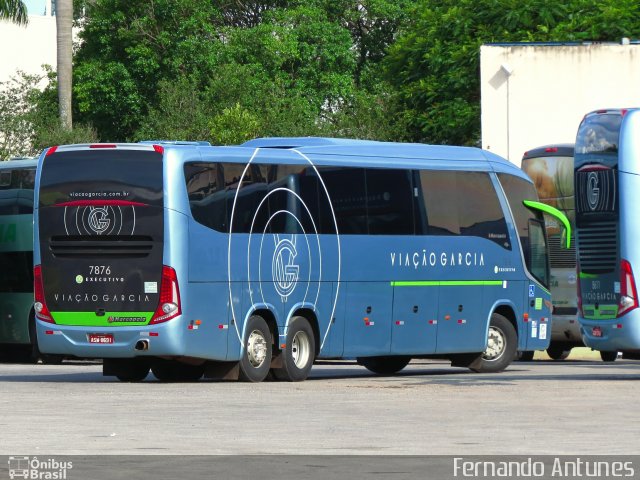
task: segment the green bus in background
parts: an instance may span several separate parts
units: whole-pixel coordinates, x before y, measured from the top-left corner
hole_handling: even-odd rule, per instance
[[[40,355],[38,350],[35,329],[33,305],[33,198],[37,159],[16,159],[0,162],[0,352],[3,358],[37,361]]]

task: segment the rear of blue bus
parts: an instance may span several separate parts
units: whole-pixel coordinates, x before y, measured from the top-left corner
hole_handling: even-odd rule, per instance
[[[181,314],[179,291],[176,271],[164,262],[163,147],[150,145],[98,144],[97,145],[52,147],[41,158],[41,168],[37,180],[35,221],[34,283],[35,307],[40,348],[42,352],[98,358],[126,358],[149,354],[148,345],[153,341],[156,354],[181,354],[174,319]]]
[[[576,211],[579,286],[578,296],[581,330],[585,345],[604,352],[629,351],[640,351],[640,312],[635,277],[640,269],[640,250],[637,243],[640,233],[640,218],[636,211],[640,203],[640,169],[637,165],[640,148],[633,145],[639,141],[632,137],[632,123],[638,124],[635,129],[635,138],[640,131],[640,111],[631,113],[625,110],[602,110],[586,115],[579,128],[576,141],[575,163]]]

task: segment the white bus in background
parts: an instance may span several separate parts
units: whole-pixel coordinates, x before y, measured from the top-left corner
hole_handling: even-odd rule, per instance
[[[567,358],[572,348],[584,346],[577,317],[576,254],[574,238],[571,238],[570,248],[566,248],[566,231],[553,216],[545,215],[545,221],[549,250],[550,272],[551,278],[550,285],[553,305],[552,316],[551,342],[546,352],[553,360],[562,360]],[[561,210],[571,222],[572,230],[575,224],[575,203],[573,174],[574,144],[555,144],[535,148],[528,151],[523,155],[521,167],[534,182],[540,201]],[[534,351],[522,352],[521,360],[532,360]]]

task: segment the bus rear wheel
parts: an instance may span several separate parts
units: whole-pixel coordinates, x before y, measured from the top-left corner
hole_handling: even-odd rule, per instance
[[[272,335],[266,322],[261,316],[253,315],[248,319],[245,330],[245,338],[243,343],[244,347],[241,353],[239,377],[240,380],[248,382],[261,382],[266,378],[270,371],[272,352]]]
[[[311,326],[306,318],[298,316],[292,318],[289,324],[288,329],[285,348],[282,352],[282,367],[272,369],[273,374],[276,379],[293,382],[306,380],[315,359],[315,337]]]
[[[203,376],[205,368],[205,364],[199,365],[192,365],[183,363],[173,360],[166,360],[160,359],[153,362],[151,367],[151,371],[156,378],[162,382],[186,382],[197,381]]]
[[[381,375],[391,375],[398,372],[407,366],[411,359],[410,357],[400,356],[379,356],[377,357],[358,357],[357,362],[372,372]]]
[[[618,353],[617,351],[600,351],[600,355],[603,362],[613,362],[617,359]]]
[[[104,371],[116,376],[121,382],[139,382],[144,380],[148,375],[150,368],[149,359],[137,357],[135,358],[129,358],[107,359],[103,359],[103,367]]]

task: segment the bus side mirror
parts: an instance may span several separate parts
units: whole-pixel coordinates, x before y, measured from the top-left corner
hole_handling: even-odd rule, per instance
[[[524,200],[523,203],[526,207],[532,210],[540,211],[548,214],[556,218],[563,224],[565,231],[566,244],[566,248],[570,249],[571,227],[570,222],[564,213],[557,209],[541,202],[534,201],[528,200]]]

